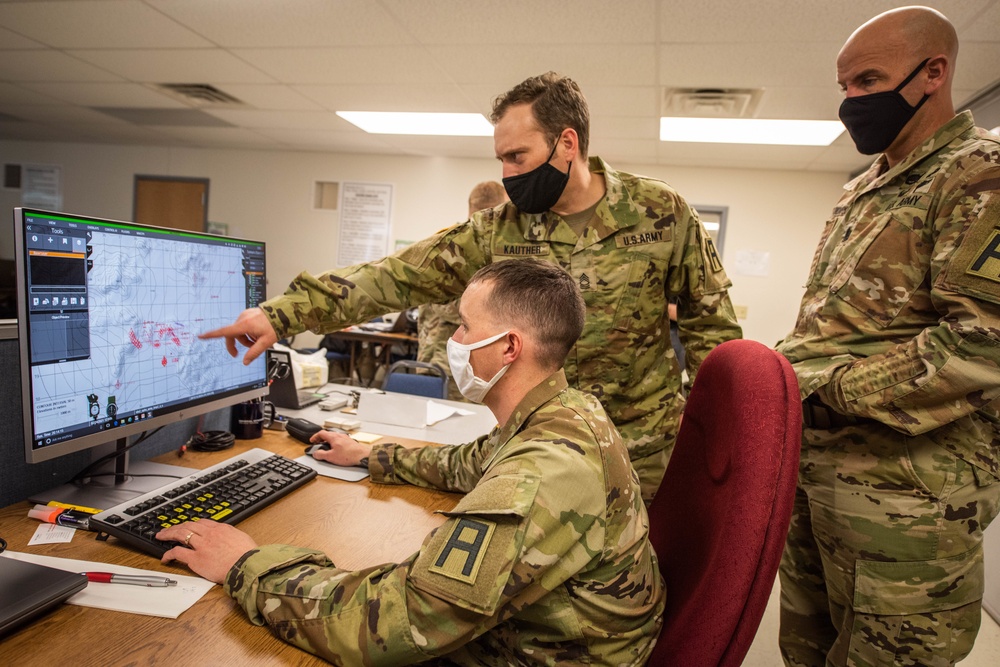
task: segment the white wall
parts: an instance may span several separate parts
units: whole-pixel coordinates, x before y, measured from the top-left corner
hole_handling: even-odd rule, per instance
[[[277,296],[301,269],[316,273],[336,266],[338,212],[312,209],[314,181],[384,181],[394,184],[392,240],[417,240],[466,217],[467,194],[476,182],[500,178],[499,165],[493,158],[471,159],[330,154],[326,153],[147,147],[0,141],[0,163],[58,164],[62,169],[64,211],[128,220],[132,215],[133,182],[135,174],[209,178],[209,220],[228,224],[230,235],[262,240],[268,244],[269,296]],[[839,194],[847,174],[764,170],[684,168],[649,165],[613,164],[618,169],[662,178],[678,189],[692,204],[729,206],[723,261],[734,284],[731,294],[735,304],[747,307],[747,318],[742,322],[746,336],[773,346],[792,326],[811,257],[823,224]],[[734,258],[740,249],[770,253],[768,276],[743,276],[734,269]],[[0,209],[8,211],[19,203],[19,193],[0,190]]]

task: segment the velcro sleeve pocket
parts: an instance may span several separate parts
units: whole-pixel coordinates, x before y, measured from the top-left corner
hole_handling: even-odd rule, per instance
[[[539,479],[534,475],[519,473],[515,474],[497,474],[481,481],[451,512],[441,512],[451,519],[437,530],[424,545],[411,570],[411,582],[417,588],[455,605],[480,614],[492,615],[499,606],[513,567],[520,558],[529,515],[534,502]]]

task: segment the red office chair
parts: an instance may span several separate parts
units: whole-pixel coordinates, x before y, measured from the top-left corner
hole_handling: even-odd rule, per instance
[[[801,436],[801,406],[796,379],[788,362],[781,355],[754,341],[736,340],[723,343],[708,355],[699,370],[688,399],[676,445],[659,490],[649,510],[651,539],[667,586],[664,625],[648,664],[684,667],[739,666],[752,643],[772,589],[788,529],[796,486]]]

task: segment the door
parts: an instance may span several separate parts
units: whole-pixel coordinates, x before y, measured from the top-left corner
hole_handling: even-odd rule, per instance
[[[167,177],[135,175],[133,219],[135,222],[198,232],[206,232],[209,179]]]

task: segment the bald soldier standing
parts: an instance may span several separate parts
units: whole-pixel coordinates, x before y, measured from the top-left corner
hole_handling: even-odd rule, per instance
[[[223,586],[256,624],[269,624],[282,639],[338,665],[402,665],[437,659],[435,665],[644,665],[659,632],[665,599],[664,587],[648,536],[648,518],[625,446],[602,408],[593,397],[568,387],[562,365],[582,328],[586,309],[575,281],[561,268],[536,260],[491,263],[474,275],[460,302],[461,325],[448,347],[450,364],[463,394],[490,407],[499,424],[490,434],[465,445],[408,449],[396,444],[365,445],[339,433],[321,432],[312,438],[332,445],[313,456],[342,466],[367,462],[374,483],[415,484],[465,494],[440,528],[428,534],[419,550],[405,561],[353,571],[337,568],[322,552],[285,545],[258,545],[241,530],[214,522],[183,523],[160,532],[157,538],[180,543],[163,556],[165,562],[176,560]]]
[[[907,7],[880,14],[852,34],[838,55],[837,78],[846,95],[839,114],[861,153],[881,154],[867,171],[848,184],[821,236],[794,331],[777,347],[794,365],[803,397],[804,433],[796,506],[781,568],[781,649],[786,664],[798,666],[952,665],[970,653],[980,624],[983,583],[983,531],[996,515],[1000,501],[1000,144],[1000,137],[975,127],[970,112],[955,114],[950,94],[958,47],[955,29],[941,13],[924,7]]]
[[[659,485],[676,435],[683,404],[681,373],[671,345],[668,298],[677,298],[680,338],[685,348],[688,373],[692,380],[705,357],[719,343],[742,336],[727,290],[730,284],[710,238],[687,202],[664,182],[616,171],[598,157],[588,158],[589,112],[585,97],[572,79],[551,72],[527,79],[494,101],[493,112],[495,154],[502,166],[504,185],[512,202],[473,214],[470,219],[374,263],[327,272],[317,278],[302,272],[283,294],[241,314],[236,323],[201,336],[226,338],[227,349],[236,357],[238,343],[249,348],[243,359],[248,363],[280,338],[305,330],[330,331],[391,311],[457,297],[476,270],[494,261],[533,257],[561,266],[577,280],[588,309],[583,335],[567,357],[565,372],[570,385],[592,394],[601,401],[626,443],[648,504]]]

